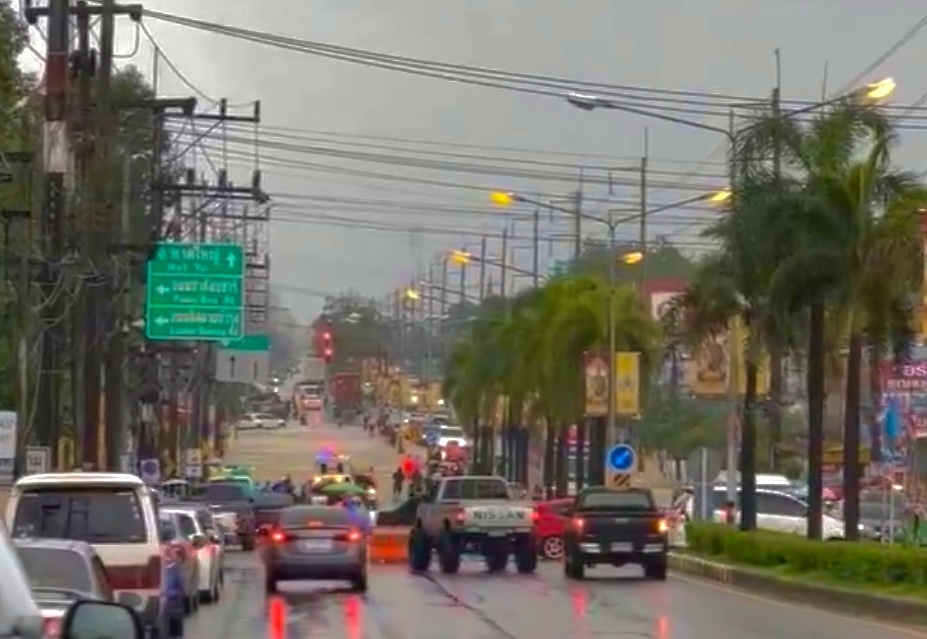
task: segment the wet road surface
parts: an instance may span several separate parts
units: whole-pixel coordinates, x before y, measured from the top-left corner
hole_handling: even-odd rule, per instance
[[[559,564],[544,563],[536,575],[486,575],[480,562],[466,562],[457,576],[446,576],[434,571],[425,576],[410,575],[404,566],[371,566],[370,591],[364,595],[349,593],[345,584],[297,582],[281,584],[281,593],[268,600],[263,591],[263,573],[255,554],[232,553],[227,564],[226,589],[221,604],[205,607],[187,623],[187,639],[589,639],[593,638],[700,639],[854,639],[927,637],[927,633],[814,610],[806,607],[772,601],[672,575],[666,583],[643,581],[637,568],[592,570],[586,582],[565,581]]]
[[[255,554],[234,552],[228,557],[225,595],[220,605],[204,607],[187,625],[187,639],[593,639],[873,639],[927,638],[927,632],[882,624],[735,592],[716,585],[671,575],[666,583],[641,580],[639,568],[599,568],[588,571],[585,582],[565,581],[560,564],[542,563],[536,575],[517,575],[512,567],[507,574],[487,576],[480,561],[466,561],[458,575],[446,576],[434,571],[425,576],[410,575],[404,566],[370,566],[370,591],[365,595],[351,594],[343,583],[281,583],[281,593],[270,600],[263,593],[263,572]],[[311,472],[314,453],[324,444],[387,473],[398,457],[379,437],[369,438],[360,428],[325,426],[308,428],[292,425],[282,431],[254,431],[240,437],[231,456],[236,461],[257,466],[263,473],[290,473],[295,477]]]

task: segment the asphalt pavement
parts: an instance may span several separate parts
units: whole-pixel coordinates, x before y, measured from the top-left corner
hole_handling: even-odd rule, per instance
[[[204,607],[187,623],[187,639],[492,639],[591,639],[595,637],[658,639],[822,639],[897,639],[927,636],[924,632],[825,612],[798,605],[782,603],[675,576],[664,583],[643,581],[634,568],[597,570],[584,582],[565,582],[558,564],[543,564],[536,575],[486,575],[479,563],[466,563],[459,575],[446,576],[433,572],[425,576],[413,576],[402,566],[371,566],[370,590],[365,596],[348,592],[345,583],[281,583],[281,593],[271,598],[264,597],[262,571],[255,554],[234,553],[228,558],[224,598],[219,605]]]
[[[225,596],[219,606],[205,607],[188,624],[186,636],[190,639],[248,638],[293,639],[590,639],[598,637],[660,639],[873,639],[927,638],[927,631],[885,624],[775,600],[676,575],[661,583],[642,580],[637,567],[590,569],[584,582],[565,581],[559,564],[544,562],[535,575],[487,575],[479,561],[467,561],[458,575],[446,576],[434,571],[424,576],[411,575],[404,566],[373,565],[370,569],[370,591],[365,595],[352,594],[340,583],[283,583],[280,594],[269,600],[263,593],[263,572],[255,554],[234,552],[228,559]],[[314,430],[294,425],[283,430],[242,434],[230,459],[255,466],[260,477],[272,478],[286,472],[301,477],[318,447],[327,445],[389,472],[398,456],[379,438],[369,438],[360,428],[324,426]]]

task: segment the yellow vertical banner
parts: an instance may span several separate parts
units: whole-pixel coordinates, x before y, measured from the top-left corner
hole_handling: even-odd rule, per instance
[[[730,350],[731,345],[735,345],[738,368],[737,390],[740,395],[744,394],[746,387],[746,350],[748,331],[740,317],[731,320],[728,326],[728,330],[712,336],[696,350],[695,355],[689,363],[687,374],[689,387],[693,394],[700,397],[726,397],[730,383],[729,372],[731,355]],[[757,396],[765,396],[769,389],[769,360],[767,354],[761,354],[758,362],[757,381]]]
[[[616,352],[614,356],[615,376],[615,393],[614,397],[616,414],[624,416],[636,416],[640,414],[640,352]]]

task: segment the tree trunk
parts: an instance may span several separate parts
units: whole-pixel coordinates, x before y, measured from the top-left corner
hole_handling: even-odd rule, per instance
[[[882,394],[881,363],[885,355],[884,350],[880,344],[871,344],[869,348],[868,367],[868,381],[870,396],[871,409],[868,416],[868,422],[871,446],[871,461],[877,463],[882,462],[883,440],[883,428],[879,417],[882,411]]]
[[[483,464],[482,455],[483,451],[482,446],[482,428],[476,423],[474,423],[471,428],[472,436],[472,451],[474,468],[478,469],[482,468]]]
[[[769,368],[769,394],[768,403],[769,447],[769,467],[776,473],[780,472],[780,458],[778,448],[782,438],[782,413],[781,409],[783,388],[783,347],[774,341],[770,345]]]
[[[822,302],[814,302],[810,307],[808,349],[808,359],[806,375],[808,406],[808,434],[807,447],[808,469],[808,520],[807,535],[809,539],[821,539],[823,523],[823,487],[822,476],[826,383],[825,340],[825,310]]]
[[[604,472],[605,465],[604,460],[609,433],[607,433],[608,425],[606,419],[596,419],[590,435],[589,476],[589,485],[598,486],[604,485],[605,481]]]
[[[741,477],[741,530],[750,531],[756,528],[757,509],[756,496],[756,451],[757,441],[755,411],[757,394],[758,356],[756,340],[750,333],[754,330],[749,320],[746,325],[748,331],[748,344],[745,371],[746,384],[741,429],[741,441],[739,462]]]
[[[556,493],[558,497],[566,496],[567,492],[568,470],[567,462],[568,456],[567,457],[568,437],[567,428],[561,424],[558,430],[557,443],[556,466],[557,470],[556,475]]]
[[[843,480],[845,536],[847,540],[859,540],[859,534],[860,450],[860,421],[862,338],[861,332],[854,326],[850,336],[848,357],[844,417],[843,450]]]
[[[555,469],[556,435],[556,430],[549,415],[545,420],[546,424],[546,429],[543,469],[543,487],[546,489],[554,485]]]
[[[587,432],[587,417],[580,417],[577,421],[577,433],[575,454],[576,474],[576,488],[577,492],[582,491],[586,483],[586,474],[587,460],[586,460],[588,449],[586,448]]]
[[[519,453],[520,465],[518,471],[518,482],[530,490],[528,479],[529,471],[529,465],[530,431],[528,427],[522,426],[519,430],[519,443],[520,455]]]

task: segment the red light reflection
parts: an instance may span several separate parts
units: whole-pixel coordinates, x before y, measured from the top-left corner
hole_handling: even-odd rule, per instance
[[[588,599],[587,591],[583,588],[574,588],[571,592],[571,599],[574,617],[584,617],[587,615]]]
[[[363,624],[362,607],[360,600],[357,596],[350,596],[344,600],[345,634],[345,639],[362,639],[363,632],[362,631]]]
[[[268,604],[268,639],[285,639],[286,627],[287,610],[286,605],[282,598],[276,596],[269,599]]]

